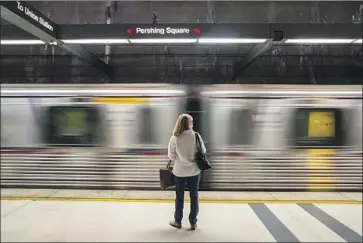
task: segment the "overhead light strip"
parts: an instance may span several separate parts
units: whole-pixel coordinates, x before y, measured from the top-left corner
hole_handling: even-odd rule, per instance
[[[230,44],[247,43],[262,43],[266,41],[268,39],[264,39],[246,38],[199,38],[198,41],[198,43],[205,44]]]
[[[135,44],[151,44],[180,43],[190,43],[213,44],[231,44],[236,43],[234,44],[243,43],[262,43],[266,41],[266,39],[258,39],[236,38],[203,38],[195,39],[197,38],[189,39],[171,39],[162,38],[158,39],[67,39],[61,40],[65,43],[70,44],[126,44],[130,43]],[[2,40],[1,43],[3,45],[24,45],[41,44],[45,44],[45,42],[38,40]]]
[[[356,41],[356,39],[288,39],[284,42],[286,43],[297,44],[347,44],[352,43]]]
[[[162,38],[158,39],[129,39],[130,43],[144,44],[148,44],[169,43],[196,43],[197,41],[197,39],[173,39]]]
[[[268,39],[242,38],[187,38],[183,39],[163,38],[158,39],[67,39],[61,40],[65,43],[70,44],[130,44],[179,44],[195,43],[204,44],[245,44],[264,43]],[[293,44],[362,44],[362,39],[287,39],[284,43]],[[0,40],[1,45],[45,45],[46,43],[41,40]],[[58,44],[54,42],[49,43],[50,44]]]
[[[125,44],[129,43],[127,39],[64,39],[63,42],[69,44]]]
[[[44,41],[40,40],[0,40],[1,45],[42,45],[47,44]]]

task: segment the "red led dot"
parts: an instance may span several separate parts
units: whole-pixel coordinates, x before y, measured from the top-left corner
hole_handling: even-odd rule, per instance
[[[129,29],[127,29],[126,33],[127,31],[127,34],[131,35],[133,31],[130,27]]]
[[[200,33],[200,29],[198,28],[194,28],[193,32],[194,32],[195,35],[199,35]]]

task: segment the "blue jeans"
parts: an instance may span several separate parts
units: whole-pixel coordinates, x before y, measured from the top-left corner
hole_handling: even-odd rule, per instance
[[[199,188],[200,175],[195,175],[197,176],[185,177],[179,177],[175,176],[175,186],[176,192],[175,209],[175,213],[174,218],[177,223],[181,223],[183,216],[184,200],[184,196],[185,186],[187,186],[189,190],[190,198],[190,208],[189,221],[191,225],[193,225],[197,223],[197,217],[199,210],[198,194]]]

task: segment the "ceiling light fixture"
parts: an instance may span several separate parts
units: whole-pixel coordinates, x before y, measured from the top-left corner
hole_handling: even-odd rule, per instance
[[[126,39],[64,39],[63,42],[69,44],[127,44],[128,42],[128,40]]]
[[[164,43],[162,44],[169,43],[196,43],[197,41],[197,39],[171,39],[162,38],[158,39],[129,39],[130,43],[145,44],[155,44]]]
[[[244,44],[263,43],[268,39],[230,38],[184,38],[185,39],[177,38],[159,38],[157,39],[63,39],[62,42],[69,44],[127,44],[131,43],[142,44],[166,44],[170,43],[181,44],[193,43],[206,44]],[[297,44],[362,44],[362,39],[287,39],[284,43]],[[0,45],[44,45],[48,43],[41,40],[0,40]],[[55,45],[58,43],[52,41],[48,44]]]
[[[228,44],[249,43],[262,43],[266,41],[266,39],[247,38],[199,38],[198,41],[198,43],[205,44]]]
[[[354,39],[288,39],[284,42],[286,43],[297,44],[345,44],[352,43],[356,40]]]
[[[46,43],[44,41],[40,40],[0,40],[0,44],[3,45],[45,45]]]

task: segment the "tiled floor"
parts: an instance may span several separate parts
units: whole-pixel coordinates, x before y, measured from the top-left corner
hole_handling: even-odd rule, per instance
[[[177,242],[193,242],[197,241],[210,242],[321,242],[362,242],[362,205],[306,204],[240,204],[204,203],[200,205],[200,212],[197,231],[187,231],[188,223],[189,204],[185,204],[183,225],[183,229],[179,230],[169,227],[168,222],[173,217],[174,203],[130,202],[93,202],[10,200],[1,200],[1,242],[25,241],[70,242],[120,241]]]

